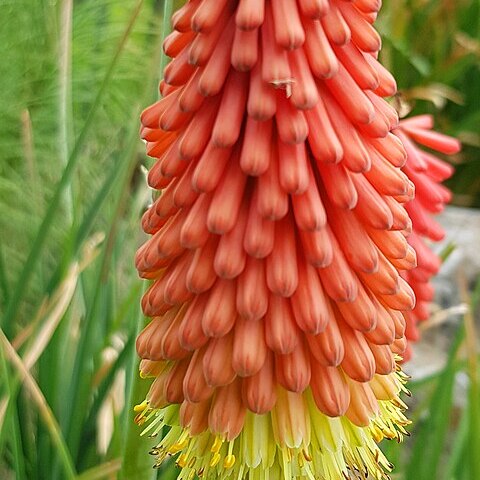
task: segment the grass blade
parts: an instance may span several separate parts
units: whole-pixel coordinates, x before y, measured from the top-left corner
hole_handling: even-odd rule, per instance
[[[29,372],[15,350],[10,343],[2,330],[0,328],[0,341],[5,355],[16,369],[23,381],[25,386],[30,394],[33,401],[36,404],[40,414],[50,434],[52,441],[56,447],[60,457],[64,471],[66,480],[75,480],[76,474],[74,465],[59,426],[51,410],[46,401],[44,396],[33,377]]]
[[[480,430],[480,394],[478,370],[477,332],[473,313],[477,305],[477,299],[469,298],[467,280],[463,271],[459,279],[460,290],[463,301],[470,304],[470,307],[464,316],[464,323],[466,335],[466,341],[468,361],[468,370],[470,382],[467,412],[469,416],[469,437],[468,446],[470,465],[470,472],[471,478],[480,478],[480,459],[478,453],[480,450],[480,438],[479,434]],[[478,291],[480,281],[478,281],[475,291]]]
[[[4,256],[4,251],[1,243],[0,246],[0,289],[2,297],[2,305],[8,304],[10,296],[10,288],[8,282],[6,270],[6,266]]]
[[[80,273],[93,261],[97,254],[97,247],[100,240],[98,236],[93,238],[84,249],[82,257],[79,263],[75,262],[71,265],[68,276],[57,287],[52,296],[44,299],[36,317],[15,339],[11,344],[17,349],[27,341],[24,355],[22,361],[26,369],[30,370],[44,351],[51,339],[70,303],[74,293]],[[6,415],[11,416],[10,407],[16,402],[19,386],[18,379],[3,375],[8,379],[10,404],[5,410],[0,408],[0,426]],[[3,444],[4,432],[0,427],[0,446]],[[2,399],[0,405],[5,404]]]
[[[59,113],[58,118],[59,138],[58,145],[61,163],[65,168],[68,164],[70,147],[70,131],[73,125],[70,100],[71,96],[71,56],[72,40],[73,0],[63,0],[61,4],[60,23],[60,36],[58,41],[59,49],[58,69],[59,71]],[[73,196],[71,184],[67,184],[63,196],[68,224],[71,224],[73,220]]]
[[[449,353],[447,365],[439,377],[436,388],[434,389],[429,407],[429,417],[420,424],[414,434],[415,440],[413,451],[407,468],[406,475],[406,480],[427,479],[437,478],[439,463],[444,447],[450,421],[454,381],[457,370],[455,360],[459,349],[464,339],[465,333],[464,327],[459,327]]]
[[[84,472],[81,475],[77,476],[76,480],[99,480],[115,478],[115,474],[120,470],[121,466],[121,459],[117,459],[95,467]]]
[[[171,27],[171,19],[174,7],[174,0],[164,0],[163,18],[162,25],[162,38],[164,38],[170,33]],[[161,56],[159,77],[162,78],[164,69],[168,62],[168,58],[166,54],[162,51]]]

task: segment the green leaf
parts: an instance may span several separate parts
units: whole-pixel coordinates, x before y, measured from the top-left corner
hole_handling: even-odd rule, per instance
[[[427,418],[421,420],[414,432],[415,439],[411,458],[406,470],[406,479],[409,480],[437,478],[440,461],[442,457],[447,436],[452,409],[453,392],[456,369],[455,359],[459,348],[463,341],[465,333],[464,328],[460,327],[457,332],[449,353],[447,365],[437,380],[437,384],[433,392],[428,410]]]

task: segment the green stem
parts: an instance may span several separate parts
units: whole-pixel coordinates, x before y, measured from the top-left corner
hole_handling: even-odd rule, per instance
[[[18,409],[15,401],[11,396],[11,382],[10,373],[7,366],[3,350],[0,350],[0,359],[2,375],[6,380],[5,384],[8,404],[4,411],[1,412],[3,416],[2,420],[9,425],[1,426],[0,428],[4,428],[9,429],[14,464],[15,471],[18,478],[22,478],[22,475],[25,475],[25,468],[23,451],[20,431],[19,426],[19,418]],[[5,418],[5,413],[11,403],[13,412]]]
[[[171,27],[171,19],[173,11],[174,4],[174,0],[165,0],[164,3],[163,15],[162,28],[162,41],[170,33]],[[161,69],[159,77],[163,79],[163,71],[168,61],[167,55],[162,51],[160,65],[160,69]]]
[[[59,71],[59,140],[58,145],[61,164],[64,169],[67,166],[69,157],[70,147],[70,132],[72,124],[71,103],[70,105],[71,91],[71,55],[73,8],[73,0],[64,0],[61,5],[60,20],[59,57],[58,63]],[[72,223],[74,214],[73,209],[73,200],[72,187],[71,183],[65,188],[64,196],[66,216],[69,226]]]

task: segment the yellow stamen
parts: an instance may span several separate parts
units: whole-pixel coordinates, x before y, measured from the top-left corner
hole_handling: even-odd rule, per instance
[[[223,443],[223,439],[221,437],[217,436],[215,439],[214,443],[211,448],[211,452],[214,453],[218,453]]]
[[[182,441],[181,442],[179,438],[179,441],[171,446],[168,450],[168,454],[169,453],[173,455],[179,452],[185,448],[188,444],[188,439],[186,439]]]
[[[373,425],[371,425],[370,430],[373,436],[375,441],[378,443],[384,438],[384,434],[382,432],[377,426]]]
[[[223,464],[223,465],[225,469],[229,469],[233,467],[235,463],[236,459],[235,455],[231,454],[226,456],[224,461]]]
[[[134,407],[134,412],[139,413],[139,412],[143,412],[148,406],[148,404],[146,400],[143,401],[143,402],[135,406]]]
[[[187,458],[188,460],[187,454],[184,454],[180,455],[176,462],[176,463],[180,468],[184,468],[187,464]]]
[[[304,457],[307,462],[311,462],[312,460],[312,458],[307,448],[304,448],[302,451],[302,453]]]
[[[214,467],[219,463],[221,456],[219,453],[215,453],[212,458],[210,462],[210,467]]]

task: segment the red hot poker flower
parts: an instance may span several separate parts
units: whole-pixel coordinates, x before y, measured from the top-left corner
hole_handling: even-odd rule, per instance
[[[421,115],[401,121],[399,127],[393,132],[403,141],[407,154],[407,161],[402,170],[415,185],[416,191],[415,199],[404,205],[412,221],[412,232],[408,238],[409,244],[413,246],[417,254],[417,265],[415,269],[402,274],[411,286],[416,295],[417,301],[415,308],[406,314],[407,325],[406,336],[411,341],[418,341],[417,323],[429,318],[429,303],[433,300],[434,290],[430,282],[431,278],[438,272],[440,265],[440,258],[432,252],[423,239],[435,242],[442,240],[445,234],[442,228],[431,216],[440,213],[451,199],[451,192],[440,183],[449,178],[453,173],[453,167],[433,154],[421,149],[418,144],[431,150],[448,155],[458,153],[460,149],[460,143],[455,139],[433,131],[433,118],[429,115]],[[409,346],[404,354],[405,360],[411,355]]]
[[[153,282],[141,302],[145,314],[153,319],[136,341],[143,375],[155,378],[145,402],[138,407],[138,423],[150,422],[144,432],[155,435],[167,424],[171,430],[152,451],[159,465],[167,455],[177,455],[181,478],[338,479],[359,471],[379,479],[392,468],[375,443],[385,437],[401,439],[407,423],[399,395],[405,380],[397,362],[405,349],[405,313],[415,307],[414,292],[399,272],[416,266],[416,253],[406,240],[412,223],[403,204],[414,197],[414,185],[402,171],[407,155],[399,138],[390,132],[399,125],[396,111],[382,98],[396,93],[395,80],[375,59],[382,42],[373,25],[380,4],[379,0],[190,0],[172,18],[174,32],[165,40],[165,52],[173,58],[165,70],[161,90],[163,98],[142,113],[142,133],[149,155],[157,159],[148,176],[150,187],[163,191],[143,217],[143,227],[152,237],[137,253],[136,264],[141,276]]]

